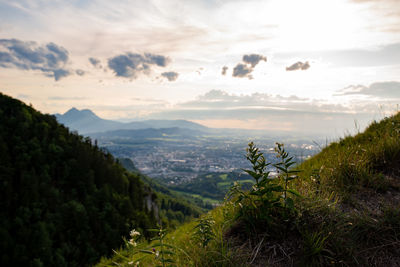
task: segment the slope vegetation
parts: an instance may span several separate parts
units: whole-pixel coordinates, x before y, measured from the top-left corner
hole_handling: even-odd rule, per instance
[[[400,266],[400,114],[373,123],[362,133],[344,138],[324,148],[320,153],[296,167],[293,159],[284,149],[283,144],[277,144],[276,150],[278,162],[267,163],[261,152],[252,143],[246,152],[250,167],[246,172],[254,178],[254,185],[249,191],[243,190],[238,182],[232,187],[223,205],[213,210],[201,218],[184,225],[165,237],[163,242],[168,245],[168,254],[161,254],[165,249],[154,243],[147,244],[143,239],[136,249],[129,246],[114,256],[111,260],[103,259],[98,266],[111,266],[113,261],[122,264],[134,263],[140,266],[155,266],[172,262],[178,266]],[[147,258],[142,258],[139,250],[154,247]],[[268,166],[273,166],[278,172],[278,176],[272,178],[268,172]]]

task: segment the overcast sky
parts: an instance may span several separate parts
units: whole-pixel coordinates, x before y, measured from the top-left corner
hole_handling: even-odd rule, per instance
[[[342,134],[356,120],[363,126],[370,120],[377,119],[396,111],[400,102],[400,2],[396,0],[285,0],[172,0],[120,1],[96,0],[89,1],[35,0],[18,1],[0,0],[0,91],[24,101],[45,113],[62,113],[72,107],[89,108],[104,118],[123,120],[153,118],[188,119],[213,127],[227,127],[257,129],[268,129],[303,132],[320,130],[322,134]]]

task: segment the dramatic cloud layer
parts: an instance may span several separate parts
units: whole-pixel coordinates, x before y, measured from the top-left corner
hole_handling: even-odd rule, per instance
[[[112,58],[108,59],[108,67],[114,71],[116,76],[136,79],[140,73],[149,74],[151,69],[150,68],[151,65],[155,65],[161,67],[165,67],[169,62],[169,58],[161,55],[157,55],[146,53],[144,55],[133,53],[128,53],[119,55]]]
[[[267,61],[267,58],[264,56],[256,54],[252,54],[248,55],[244,55],[242,59],[243,63],[239,63],[234,67],[232,75],[232,77],[253,79],[253,77],[251,74],[253,71],[256,65],[261,61]],[[224,68],[223,70],[223,75],[224,73]]]
[[[69,58],[68,51],[64,48],[53,43],[49,43],[45,45],[39,45],[35,42],[27,42],[14,39],[0,39],[0,62],[0,67],[7,68],[15,68],[25,70],[39,70],[49,77],[53,77],[56,81],[71,74],[71,71],[67,70],[66,67]]]
[[[162,119],[187,119],[196,121],[212,127],[244,128],[251,129],[264,129],[266,132],[271,131],[290,131],[293,133],[304,133],[327,136],[341,136],[347,131],[354,130],[354,119],[362,127],[366,126],[369,121],[376,117],[379,109],[379,104],[372,106],[367,103],[358,103],[354,105],[335,104],[322,100],[316,100],[294,96],[284,96],[261,93],[256,93],[248,95],[240,95],[230,94],[221,90],[212,90],[200,96],[195,100],[176,104],[173,109],[152,113],[149,118]],[[353,113],[356,109],[357,113]]]
[[[278,95],[274,95],[262,93],[254,93],[250,95],[240,95],[230,94],[221,90],[212,90],[200,96],[195,100],[179,104],[179,107],[183,108],[208,109],[206,108],[233,109],[277,109],[281,110],[285,109],[311,111],[327,111],[331,112],[336,111],[338,107],[334,105],[313,102],[309,99],[299,97],[294,95],[286,97]]]
[[[160,75],[163,77],[167,78],[169,82],[170,81],[171,83],[171,81],[175,81],[178,77],[180,75],[176,72],[164,72]]]
[[[305,70],[307,70],[310,66],[309,62],[307,61],[304,63],[300,61],[297,62],[288,67],[286,67],[286,71]]]
[[[387,82],[379,82],[373,83],[369,86],[359,85],[351,85],[343,89],[336,94],[338,95],[365,95],[378,97],[383,98],[400,98],[400,82],[394,81],[389,81]]]

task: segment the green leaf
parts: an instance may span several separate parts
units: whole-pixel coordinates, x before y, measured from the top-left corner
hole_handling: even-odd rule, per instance
[[[268,171],[264,173],[263,176],[264,179],[268,179],[269,177],[270,172]]]
[[[147,254],[154,254],[154,252],[149,250],[138,250],[141,252]]]
[[[285,202],[287,206],[291,209],[294,209],[294,203],[293,199],[288,197],[288,198],[285,199]]]
[[[302,196],[300,193],[293,189],[287,189],[287,193],[288,192],[299,197],[303,197]]]
[[[275,166],[275,167],[285,173],[287,172],[287,169],[284,168],[280,166]]]
[[[257,180],[258,179],[262,176],[261,174],[257,174],[256,172],[249,170],[244,170],[244,171]]]
[[[283,187],[279,185],[271,187],[271,191],[272,190],[276,192],[282,192],[283,191]]]
[[[293,165],[297,163],[295,162],[289,162],[291,163],[287,163],[286,166],[288,168]]]
[[[160,232],[160,229],[147,229],[147,231],[152,232]]]
[[[293,158],[293,156],[285,160],[285,162],[286,164],[290,162]]]
[[[259,196],[263,194],[262,192],[265,190],[258,190],[256,191],[252,191],[249,193],[250,195]]]
[[[173,248],[177,248],[175,246],[168,244],[164,243],[163,245],[166,247]]]

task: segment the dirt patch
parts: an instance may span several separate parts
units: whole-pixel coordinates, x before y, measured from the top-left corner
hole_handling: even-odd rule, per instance
[[[400,208],[400,177],[396,176],[384,176],[388,183],[388,189],[384,192],[378,192],[370,188],[362,188],[355,193],[351,194],[349,199],[344,203],[340,203],[339,207],[343,212],[350,213],[367,213],[373,215],[374,217],[378,217],[382,215],[385,209],[390,208]]]
[[[256,234],[256,233],[249,234],[248,230],[243,222],[237,222],[229,231],[225,233],[225,237],[228,241],[231,247],[241,255],[245,262],[243,262],[243,266],[272,266],[276,267],[291,266],[295,266],[295,262],[297,261],[302,250],[302,243],[300,235],[298,233],[291,231],[281,238],[271,236],[265,233]]]

